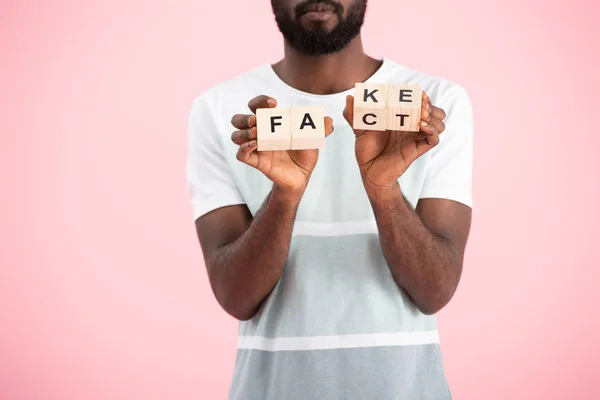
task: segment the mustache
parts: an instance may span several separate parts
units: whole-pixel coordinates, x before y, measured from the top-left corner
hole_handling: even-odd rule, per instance
[[[315,4],[323,4],[329,6],[334,9],[332,11],[340,17],[342,16],[344,11],[344,7],[339,3],[335,1],[331,0],[305,0],[296,5],[294,10],[297,17],[303,15],[308,7]]]

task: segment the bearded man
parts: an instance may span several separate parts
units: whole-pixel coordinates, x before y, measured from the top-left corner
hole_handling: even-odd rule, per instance
[[[239,338],[234,375],[228,396],[232,400],[331,400],[451,399],[441,356],[435,313],[449,303],[459,283],[471,221],[472,139],[473,133],[471,104],[464,88],[450,81],[421,73],[385,58],[376,59],[364,53],[360,35],[368,0],[272,0],[273,15],[284,38],[284,58],[275,64],[265,64],[228,81],[216,84],[193,101],[189,121],[188,185],[192,200],[196,228],[214,296],[225,311],[239,320]],[[353,130],[353,89],[356,83],[418,83],[424,91],[420,132]],[[303,106],[324,106],[326,143],[321,150],[257,151],[256,110],[260,108]]]

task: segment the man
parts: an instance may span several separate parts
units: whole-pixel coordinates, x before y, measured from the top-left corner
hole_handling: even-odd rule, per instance
[[[188,178],[197,230],[214,295],[224,310],[240,321],[236,366],[228,398],[237,400],[414,399],[451,399],[442,364],[434,314],[449,302],[459,282],[471,218],[472,111],[465,89],[444,79],[425,75],[390,61],[371,58],[363,52],[360,33],[368,0],[271,0],[276,20],[285,40],[285,58],[273,65],[265,64],[234,79],[218,84],[195,99],[190,113]],[[417,83],[424,89],[421,132],[352,130],[353,89],[356,82],[393,83]],[[326,145],[320,150],[257,152],[255,112],[257,108],[298,106],[319,105],[325,108]]]

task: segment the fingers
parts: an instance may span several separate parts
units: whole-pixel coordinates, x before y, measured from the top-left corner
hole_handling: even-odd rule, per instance
[[[334,130],[333,121],[328,115],[327,117],[326,115],[324,124],[325,132],[325,137],[328,137],[333,131]]]
[[[257,130],[256,126],[251,128],[234,131],[231,136],[231,140],[237,145],[241,145],[251,140],[257,139]]]
[[[426,121],[428,124],[430,121],[430,117],[431,105],[432,105],[425,91],[423,91],[422,94],[422,102],[421,115],[421,119],[422,121]]]
[[[346,120],[347,122],[352,128],[354,132],[357,137],[362,135],[365,131],[363,130],[358,130],[354,129],[353,125],[354,115],[354,98],[351,94],[346,97],[346,105],[343,111],[343,116]]]
[[[439,142],[439,135],[444,131],[445,127],[444,123],[440,120],[435,118],[431,118],[429,124],[425,121],[421,121],[421,127],[419,132],[424,140],[431,146],[436,146]]]
[[[424,90],[422,93],[422,104],[423,104],[422,108],[421,119],[429,123],[431,118],[436,118],[443,121],[446,117],[446,114],[444,110],[440,108],[433,105],[429,97]]]
[[[262,108],[273,108],[277,106],[277,101],[269,96],[261,95],[256,97],[249,101],[248,106],[252,113],[255,114],[257,109]]]
[[[252,128],[256,126],[256,116],[251,114],[235,114],[232,118],[231,122],[234,127],[241,130],[248,129]]]
[[[241,130],[248,129],[252,128],[256,126],[256,118],[255,113],[258,108],[271,108],[276,107],[277,103],[275,99],[265,95],[261,95],[254,98],[249,101],[248,106],[253,114],[237,114],[233,116],[231,122],[234,127]]]
[[[446,118],[446,114],[443,109],[440,108],[432,105],[430,105],[431,110],[429,112],[430,117],[433,118],[438,119],[442,121]]]
[[[244,163],[255,168],[258,166],[259,157],[255,150],[257,149],[257,140],[252,140],[240,145],[236,154],[236,157],[239,161]]]
[[[421,121],[421,125],[420,132],[425,135],[429,136],[441,134],[445,129],[445,124],[440,120],[435,118],[431,118],[429,124],[425,121]]]
[[[346,95],[346,105],[343,111],[343,116],[350,125],[352,126],[353,119],[354,103],[354,98],[352,95],[348,95],[347,97]]]
[[[421,129],[420,133],[425,136],[424,139],[431,145],[436,145],[439,141],[439,136],[445,129],[445,125],[443,121],[446,117],[444,110],[433,105],[428,95],[423,91],[422,99],[423,105],[422,110],[420,127]]]
[[[423,135],[423,139],[428,145],[433,147],[439,143],[439,133],[428,133],[421,131]]]

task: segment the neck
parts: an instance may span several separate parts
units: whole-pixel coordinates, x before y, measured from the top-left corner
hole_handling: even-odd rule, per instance
[[[290,46],[289,43],[285,42],[284,53],[284,58],[273,66],[275,73],[287,84],[295,89],[309,93],[321,95],[338,93],[353,88],[356,82],[362,82],[371,76],[381,66],[381,62],[365,54],[363,50],[360,34],[341,51],[333,54],[318,56],[306,56]]]

